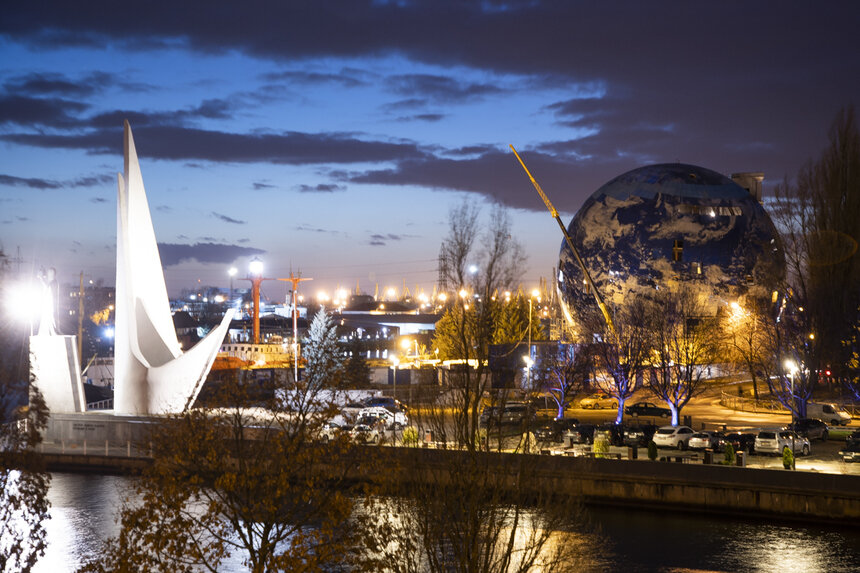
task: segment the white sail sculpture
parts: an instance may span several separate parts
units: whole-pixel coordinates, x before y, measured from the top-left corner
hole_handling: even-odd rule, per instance
[[[138,415],[182,412],[194,402],[211,368],[233,316],[233,308],[227,311],[220,325],[188,351],[183,353],[175,332],[161,263],[139,164],[130,127],[127,120],[124,124],[124,174],[118,174],[117,252],[114,382],[114,413],[119,414]]]

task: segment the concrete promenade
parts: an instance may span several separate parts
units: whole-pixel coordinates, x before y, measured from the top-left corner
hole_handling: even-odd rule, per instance
[[[585,503],[761,518],[780,518],[860,527],[860,476],[641,460],[590,459],[582,457],[496,453],[483,453],[484,461],[494,472],[510,476],[510,483],[515,483],[518,472],[525,472],[528,491],[536,496],[548,493],[571,495],[582,499]],[[66,445],[64,454],[57,445],[49,445],[41,451],[48,471],[138,474],[151,462],[147,451],[108,446],[106,455],[103,443],[100,448],[89,446],[85,454],[80,445],[73,447]],[[361,455],[364,447],[375,449],[387,466],[408,491],[409,484],[444,482],[465,452],[439,449],[365,446],[357,449],[356,455]],[[378,469],[365,474],[360,463],[352,478],[360,480],[375,480]]]

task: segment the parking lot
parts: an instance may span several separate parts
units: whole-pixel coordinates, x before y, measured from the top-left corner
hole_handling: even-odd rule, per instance
[[[855,475],[860,475],[860,463],[843,463],[838,455],[838,451],[844,447],[844,441],[831,440],[826,442],[813,441],[810,456],[797,456],[795,465],[797,471],[806,471]],[[696,452],[689,450],[667,449],[658,449],[658,459],[663,458],[670,462],[703,463],[705,455],[702,451]],[[575,444],[572,448],[559,444],[539,444],[541,451],[555,455],[568,455],[593,457],[592,446],[587,444]],[[746,454],[746,467],[784,470],[781,456]],[[628,460],[630,452],[627,447],[610,446],[608,453],[610,458]],[[639,447],[637,453],[637,461],[648,460],[646,447]],[[724,457],[721,453],[713,452],[713,463],[721,463]]]

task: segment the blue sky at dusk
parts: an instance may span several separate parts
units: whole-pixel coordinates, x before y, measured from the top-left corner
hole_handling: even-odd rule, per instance
[[[227,286],[230,265],[244,271],[253,255],[265,260],[267,276],[287,276],[291,268],[315,279],[307,289],[401,287],[433,289],[439,245],[447,230],[448,209],[469,197],[485,207],[497,200],[510,208],[516,235],[530,256],[523,283],[528,287],[552,273],[562,237],[507,146],[513,142],[567,221],[597,187],[627,170],[651,163],[682,161],[722,172],[764,171],[766,191],[823,149],[829,125],[841,107],[857,103],[860,86],[860,5],[855,2],[462,2],[350,1],[336,2],[34,2],[6,3],[0,11],[0,245],[8,256],[21,251],[22,269],[55,266],[62,281],[73,282],[79,272],[114,283],[117,172],[122,170],[122,119],[128,119],[133,129],[170,293],[195,284]],[[265,283],[268,296],[282,299],[286,283]]]

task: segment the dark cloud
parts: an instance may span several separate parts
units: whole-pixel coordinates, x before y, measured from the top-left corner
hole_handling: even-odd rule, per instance
[[[238,224],[243,225],[248,222],[232,218],[226,215],[215,212],[211,212],[213,216],[225,222],[233,224]]]
[[[38,96],[53,95],[51,96],[80,97],[89,96],[111,85],[115,80],[112,75],[102,72],[95,72],[76,80],[60,73],[33,73],[12,77],[4,82],[5,91],[19,95]]]
[[[37,98],[28,96],[7,94],[0,94],[0,125],[6,124],[24,126],[38,126],[71,127],[77,124],[76,115],[89,107],[85,104],[61,98]]]
[[[137,150],[146,150],[146,156],[154,159],[219,161],[240,163],[261,162],[298,165],[306,164],[377,162],[419,157],[425,154],[415,143],[405,142],[365,141],[351,134],[333,133],[314,134],[298,132],[241,134],[165,125],[151,126],[145,125],[139,128],[132,123]],[[0,135],[2,141],[45,148],[80,149],[95,154],[121,154],[121,120],[115,127],[93,130],[83,134],[9,133]]]
[[[261,182],[254,182],[253,185],[253,189],[256,190],[260,190],[271,189],[275,188],[275,186],[267,183]]]
[[[625,4],[520,0],[501,2],[335,0],[322,3],[248,1],[241,11],[218,11],[200,0],[190,0],[178,11],[175,2],[154,1],[131,19],[126,11],[98,2],[12,2],[4,6],[0,35],[34,46],[122,45],[145,51],[172,44],[205,53],[237,52],[278,61],[305,62],[318,58],[395,57],[452,71],[449,75],[415,74],[383,79],[383,85],[404,99],[387,106],[388,111],[423,110],[435,102],[464,103],[510,90],[552,87],[569,93],[543,112],[555,114],[558,124],[556,141],[530,142],[529,166],[552,196],[585,195],[620,172],[647,162],[682,160],[724,172],[761,170],[774,180],[794,171],[824,143],[828,124],[838,109],[860,95],[860,35],[856,34],[860,3],[844,0],[820,3],[671,3],[630,2]],[[396,166],[355,176],[359,180],[487,192],[517,205],[530,205],[529,191],[484,168],[505,168],[510,161],[505,153],[486,151],[457,161],[430,156],[414,144],[367,141],[345,134],[233,134],[162,125],[230,115],[236,104],[230,101],[140,118],[140,146],[147,139],[153,152],[166,159],[299,164],[396,161]],[[66,126],[87,110],[58,85],[34,84],[45,99],[6,94],[0,101],[0,125]],[[98,130],[69,133],[4,133],[4,141],[46,147],[83,149],[92,153],[118,153],[117,132]],[[288,70],[267,80],[293,83],[371,81],[357,73],[327,74]],[[284,34],[283,22],[302,22]],[[119,119],[102,115],[91,121]],[[479,71],[469,77],[459,71]]]
[[[266,250],[227,244],[219,244],[209,242],[205,243],[185,244],[158,243],[162,264],[167,267],[177,265],[184,261],[196,260],[201,263],[215,263],[228,264],[241,257],[264,254]]]
[[[39,178],[24,178],[2,174],[0,174],[0,185],[16,187],[25,187],[33,189],[45,190],[50,189],[93,187],[113,182],[114,178],[108,175],[90,176],[81,177],[73,180],[65,181],[58,181]]]
[[[338,85],[345,88],[353,88],[369,85],[368,74],[359,70],[346,68],[337,74],[302,71],[285,71],[265,74],[261,77],[266,81],[273,82],[282,81],[293,84],[313,85],[326,84],[331,84]]]
[[[128,120],[136,131],[145,126],[182,126],[199,119],[230,119],[237,102],[226,99],[207,99],[198,105],[179,110],[142,112],[126,110],[117,110],[101,113],[81,121],[81,125],[104,129],[123,125],[124,120]]]
[[[498,94],[504,92],[498,86],[461,81],[453,77],[427,74],[404,74],[391,76],[386,79],[387,87],[396,93],[412,98],[416,101],[424,101],[438,104],[463,103],[481,98],[487,95]]]
[[[420,121],[432,123],[438,122],[442,120],[446,117],[446,114],[436,113],[426,113],[424,114],[417,114],[409,116],[402,116],[397,118],[398,121],[406,122],[415,121]]]
[[[539,210],[545,207],[512,153],[493,150],[474,158],[457,160],[437,157],[424,160],[411,160],[398,163],[394,168],[370,171],[348,176],[348,180],[354,183],[367,183],[393,185],[415,185],[443,190],[455,190],[479,193],[507,205],[518,208]],[[530,152],[522,154],[530,170],[560,210],[575,209],[595,188],[571,188],[571,175],[577,173],[577,167],[569,159],[556,157],[545,153]]]
[[[309,192],[312,193],[329,193],[342,191],[346,191],[346,186],[335,184],[328,184],[323,183],[315,185],[299,185],[298,190],[303,193]]]
[[[107,199],[99,197],[95,197],[90,199],[90,202],[99,204],[100,203],[106,203],[110,202]]]

